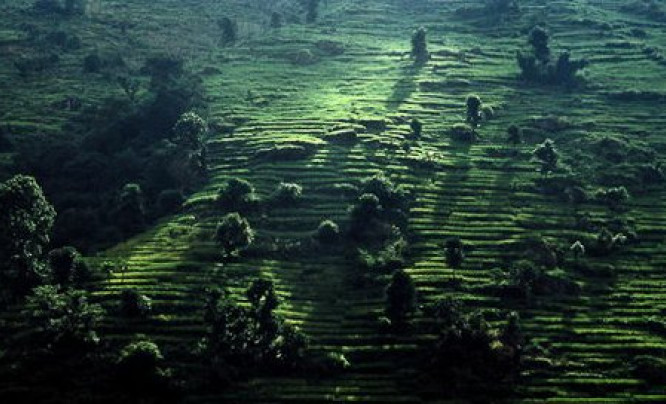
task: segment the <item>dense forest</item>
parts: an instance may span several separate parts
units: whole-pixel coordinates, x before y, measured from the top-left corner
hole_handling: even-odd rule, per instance
[[[389,403],[666,402],[666,66],[666,2],[662,0],[597,1],[495,0],[0,0],[0,322],[0,401],[10,403],[277,403],[366,402]]]

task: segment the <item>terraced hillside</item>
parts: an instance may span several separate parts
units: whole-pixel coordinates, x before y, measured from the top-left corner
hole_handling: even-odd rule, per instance
[[[314,25],[293,25],[254,34],[252,38],[234,47],[212,47],[193,22],[190,37],[174,44],[202,71],[209,100],[209,122],[217,123],[207,143],[211,182],[189,199],[183,213],[165,219],[152,229],[100,255],[99,259],[125,261],[127,269],[99,285],[96,296],[111,307],[120,291],[133,286],[153,299],[155,314],[128,327],[123,319],[107,317],[102,335],[113,340],[127,340],[140,332],[173,349],[197,341],[205,330],[201,318],[202,290],[213,285],[225,286],[243,303],[246,286],[258,276],[273,280],[284,303],[279,313],[310,336],[314,350],[344,353],[352,368],[335,378],[275,377],[250,380],[222,395],[189,397],[188,402],[315,402],[346,401],[390,403],[461,402],[443,398],[420,381],[417,370],[403,367],[400,360],[434,337],[423,333],[392,335],[378,322],[384,311],[384,290],[389,277],[362,287],[355,285],[354,265],[349,257],[334,251],[241,258],[223,265],[211,235],[222,214],[211,206],[218,189],[231,177],[251,181],[260,196],[268,196],[281,181],[301,184],[305,195],[297,207],[272,209],[265,215],[248,217],[258,236],[282,243],[307,240],[324,218],[345,225],[352,200],[339,185],[356,184],[379,171],[406,187],[414,198],[409,217],[410,250],[407,271],[416,282],[420,305],[451,295],[464,300],[468,307],[519,311],[525,334],[548,352],[525,367],[513,402],[666,402],[666,388],[637,378],[627,366],[636,355],[664,356],[666,349],[663,316],[666,305],[666,190],[663,185],[630,187],[631,196],[626,210],[616,211],[594,202],[570,204],[533,186],[540,177],[530,153],[547,136],[554,140],[564,162],[599,188],[601,173],[617,178],[624,171],[588,147],[606,135],[650,146],[662,162],[666,151],[664,100],[666,96],[666,67],[646,52],[647,47],[666,47],[666,24],[620,8],[620,2],[576,1],[523,1],[522,14],[490,23],[486,14],[460,12],[468,1],[323,1],[320,20]],[[536,297],[527,302],[502,298],[492,291],[499,271],[520,254],[520,241],[537,234],[566,249],[576,240],[597,235],[580,224],[583,217],[591,221],[624,218],[637,230],[638,241],[607,257],[592,258],[595,268],[613,264],[614,277],[565,270],[582,288],[578,295]],[[527,32],[536,23],[545,23],[553,36],[553,46],[590,59],[584,87],[571,90],[527,85],[519,81],[514,52],[525,44]],[[464,121],[466,95],[474,92],[495,109],[495,117],[479,127],[480,140],[472,144],[453,141],[447,134],[453,125]],[[194,22],[201,11],[193,5],[181,19],[182,2],[159,1],[156,9],[132,4],[133,18],[140,19],[139,11]],[[430,61],[417,68],[408,57],[411,32],[418,26],[427,27]],[[261,151],[280,145],[302,145],[313,151],[306,159],[273,162],[260,157]],[[462,269],[447,266],[442,244],[450,236],[459,236],[469,248]],[[507,146],[506,129],[513,123],[531,129],[522,145]],[[325,137],[335,129],[357,127],[358,142],[340,144]],[[316,48],[324,40],[345,44],[343,55],[321,55]],[[409,139],[409,123],[414,117],[423,122],[423,134],[419,140]],[[45,120],[8,113],[2,119],[48,125]],[[318,57],[311,65],[293,62],[304,52]],[[233,134],[215,128],[234,126]],[[597,161],[596,169],[581,164]],[[249,11],[239,6],[239,16]]]

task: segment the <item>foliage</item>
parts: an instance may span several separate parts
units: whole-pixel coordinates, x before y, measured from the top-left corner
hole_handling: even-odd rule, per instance
[[[121,292],[120,299],[120,311],[123,316],[130,318],[139,318],[146,317],[152,312],[152,302],[150,298],[140,293],[134,289],[126,289]]]
[[[300,331],[286,324],[275,312],[280,303],[271,281],[261,279],[253,282],[246,292],[251,307],[243,307],[235,305],[220,291],[209,292],[204,318],[209,328],[206,337],[202,342],[203,353],[217,376],[226,379],[234,378],[242,373],[255,373],[294,370],[304,365],[308,341]]]
[[[386,305],[385,312],[394,327],[399,328],[405,324],[409,316],[415,312],[416,308],[416,290],[410,275],[403,270],[399,269],[393,273],[392,279],[386,290]]]
[[[532,152],[533,157],[533,161],[537,162],[540,166],[540,171],[544,177],[558,168],[559,154],[554,145],[554,142],[550,139],[546,139],[543,143],[538,145]]]
[[[336,223],[331,220],[325,220],[320,223],[314,236],[317,241],[322,244],[333,244],[339,240],[340,236],[340,231],[339,227]]]
[[[217,23],[219,28],[222,32],[222,42],[225,44],[230,44],[236,42],[238,38],[238,27],[237,23],[230,18],[225,16],[219,19]]]
[[[523,137],[522,130],[519,126],[515,125],[511,125],[507,130],[507,141],[512,144],[516,145],[522,143],[523,141]]]
[[[230,256],[236,254],[241,250],[249,246],[254,241],[254,233],[247,219],[241,217],[239,213],[234,212],[224,216],[218,225],[215,234],[215,239],[222,249],[225,256]]]
[[[61,290],[55,286],[47,285],[35,288],[27,300],[23,315],[34,331],[30,338],[38,349],[49,351],[61,351],[68,352],[81,349],[95,345],[100,341],[95,328],[101,319],[104,312],[101,306],[97,304],[89,303],[88,298],[85,292],[71,289]]]
[[[294,205],[298,203],[302,196],[303,189],[299,184],[291,183],[280,183],[277,188],[272,195],[271,198],[272,201],[279,206],[285,206]]]
[[[541,27],[537,26],[532,29],[527,42],[531,45],[531,50],[527,52],[522,51],[518,51],[517,56],[518,65],[521,71],[521,78],[526,81],[536,83],[552,85],[575,86],[578,81],[577,73],[589,65],[588,61],[584,59],[580,60],[572,60],[569,52],[567,51],[561,53],[554,63],[551,59],[551,51],[549,47],[549,35],[547,31]]]
[[[482,118],[481,111],[482,102],[479,96],[475,95],[469,95],[466,100],[466,122],[471,125],[472,129],[476,129],[478,125]]]
[[[423,125],[421,121],[415,118],[410,121],[411,136],[416,139],[420,138],[422,134]]]
[[[506,392],[516,380],[521,364],[522,345],[524,341],[517,314],[509,314],[506,325],[501,332],[493,329],[485,319],[482,312],[464,313],[462,303],[450,299],[438,302],[425,310],[434,321],[438,336],[437,341],[423,352],[424,365],[435,385],[444,382],[449,393],[463,394],[471,387],[482,383],[490,396],[496,399],[499,393]]]
[[[423,27],[420,27],[413,33],[411,41],[412,46],[411,53],[411,57],[413,58],[416,65],[423,65],[430,59],[430,55],[427,49],[427,42],[426,38],[427,34],[427,30]]]
[[[606,189],[600,189],[596,192],[595,197],[596,200],[607,205],[612,209],[616,209],[624,203],[631,199],[627,190],[623,185],[619,187],[614,187]]]
[[[467,143],[471,143],[477,140],[478,135],[476,131],[468,124],[459,123],[454,125],[449,129],[448,133],[451,138],[456,141]]]
[[[51,250],[48,255],[48,263],[53,283],[65,287],[73,285],[80,287],[91,278],[91,270],[83,259],[78,251],[73,247],[68,247],[70,246]]]
[[[460,238],[456,237],[452,237],[447,239],[445,243],[445,255],[447,264],[452,268],[459,268],[462,264],[465,257],[464,250],[464,246]]]
[[[223,187],[219,189],[217,197],[217,203],[226,210],[246,211],[258,200],[253,186],[249,181],[239,178],[231,178]]]
[[[42,190],[33,177],[18,175],[0,185],[0,277],[3,288],[2,293],[8,296],[20,296],[24,294],[32,287],[40,283],[45,277],[43,258],[45,248],[49,242],[51,229],[55,219],[55,210],[47,200]]]
[[[123,347],[117,360],[116,365],[116,372],[119,386],[132,396],[151,396],[163,394],[167,395],[169,386],[170,371],[164,367],[164,357],[158,345],[152,341],[141,336],[139,339],[130,343]]]

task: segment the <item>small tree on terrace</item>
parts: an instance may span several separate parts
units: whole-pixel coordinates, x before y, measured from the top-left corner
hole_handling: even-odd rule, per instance
[[[399,327],[405,324],[408,318],[416,309],[416,290],[410,275],[403,270],[397,270],[393,275],[391,282],[386,290],[386,315],[391,321],[392,325]]]
[[[215,239],[221,247],[225,256],[230,256],[247,247],[251,244],[254,239],[254,233],[250,226],[249,222],[238,213],[236,212],[225,215],[217,227],[215,235]]]

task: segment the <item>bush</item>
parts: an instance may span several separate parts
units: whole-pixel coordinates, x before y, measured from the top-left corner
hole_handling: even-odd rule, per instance
[[[152,396],[156,394],[161,394],[168,395],[168,388],[170,372],[162,367],[164,358],[157,344],[147,339],[141,339],[130,343],[123,348],[116,363],[116,369],[119,385],[133,396]]]
[[[393,327],[400,327],[404,325],[411,314],[415,312],[416,308],[416,289],[410,276],[403,270],[397,270],[393,275],[391,282],[386,290],[386,306],[385,311],[388,318],[389,318]]]
[[[469,125],[465,124],[456,124],[449,129],[448,133],[452,140],[460,142],[469,143],[476,141],[478,136],[476,132]]]
[[[302,196],[302,188],[300,185],[293,183],[280,183],[277,188],[271,197],[273,202],[280,206],[284,206],[293,205],[299,202]]]
[[[559,154],[555,148],[554,143],[551,139],[546,139],[543,143],[539,145],[532,151],[533,159],[536,162],[540,165],[540,171],[543,175],[547,175],[557,169],[559,158]]]
[[[415,118],[410,122],[411,136],[416,139],[417,139],[421,137],[422,133],[423,125],[420,120],[419,120]]]
[[[509,143],[517,145],[523,142],[523,137],[522,130],[519,126],[515,125],[511,125],[507,130],[507,140]]]
[[[185,202],[185,198],[182,192],[178,190],[172,189],[168,189],[160,192],[157,199],[157,212],[159,216],[163,216],[177,212],[181,209],[184,202]]]
[[[420,27],[413,33],[411,41],[412,47],[411,52],[411,56],[414,60],[416,65],[421,65],[426,63],[430,59],[430,55],[427,49],[427,43],[426,38],[427,32],[424,27]]]
[[[238,27],[236,22],[232,20],[228,17],[223,17],[218,20],[218,26],[222,32],[222,42],[225,44],[235,43],[238,38]]]
[[[253,186],[249,181],[238,178],[233,178],[228,181],[225,186],[218,190],[217,203],[223,208],[229,210],[236,210],[240,211],[245,210],[257,199]]]
[[[91,273],[89,268],[82,258],[78,251],[72,247],[64,247],[57,249],[51,250],[48,255],[48,261],[52,278],[54,283],[65,287],[73,284],[79,286],[91,278]]]
[[[136,289],[127,289],[122,292],[120,298],[120,311],[123,316],[131,318],[143,318],[148,316],[152,310],[152,303],[151,299],[135,290]]]
[[[191,150],[197,150],[202,148],[203,137],[207,130],[207,126],[206,121],[194,112],[189,112],[182,114],[174,126],[173,131],[174,136],[173,141],[180,146],[184,146]]]
[[[241,250],[246,248],[254,241],[254,233],[248,221],[237,213],[230,213],[223,217],[222,221],[218,224],[215,235],[215,239],[222,249],[225,256],[236,254]]]
[[[482,118],[481,110],[482,102],[479,96],[475,95],[469,95],[466,100],[466,120],[469,125],[475,130]]]
[[[578,83],[577,73],[589,65],[588,60],[571,60],[569,52],[562,52],[555,63],[551,60],[551,52],[548,45],[549,37],[548,33],[543,28],[536,26],[530,33],[528,42],[532,48],[530,52],[523,52],[519,51],[517,54],[517,60],[521,73],[521,78],[526,81],[543,84],[572,86]]]
[[[314,236],[317,241],[322,244],[334,244],[339,240],[340,236],[340,230],[338,225],[334,222],[330,220],[325,220],[320,223],[317,229],[315,236]]]
[[[465,257],[464,251],[464,247],[462,241],[457,237],[453,237],[446,240],[445,245],[445,255],[447,264],[452,268],[459,268],[462,264]]]
[[[97,345],[99,341],[95,328],[102,318],[104,312],[100,305],[89,303],[86,292],[75,290],[69,290],[61,291],[55,286],[48,285],[35,288],[32,294],[28,297],[24,312],[28,325],[35,331],[31,336],[31,341],[37,345],[38,349],[68,352],[79,352],[84,351],[86,347]]]
[[[616,209],[617,208],[630,199],[629,193],[625,187],[622,186],[605,189],[601,189],[596,192],[595,197],[596,200],[607,205],[612,209]]]

